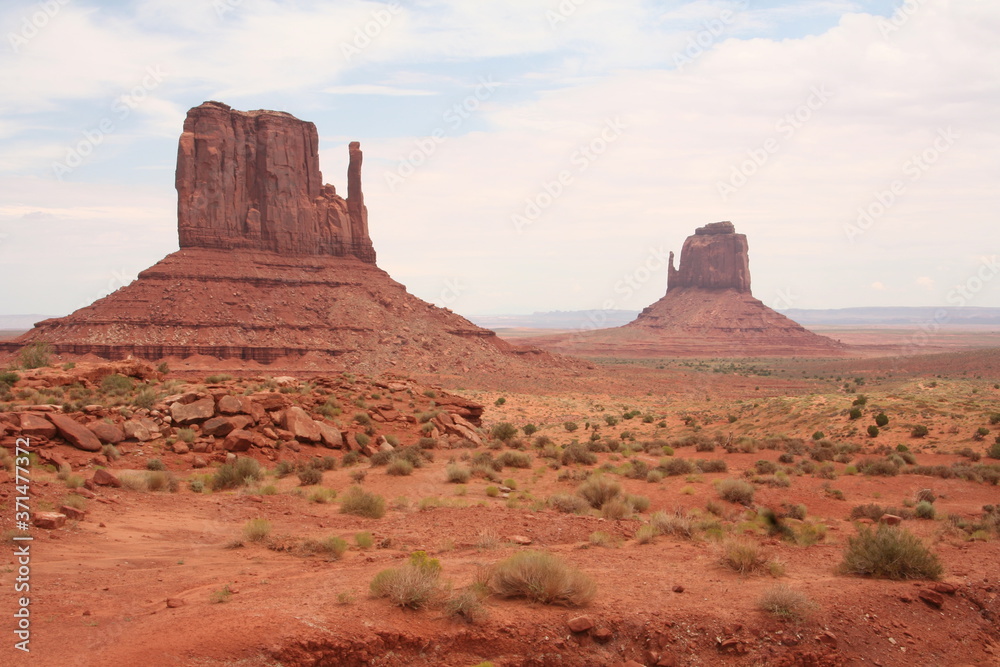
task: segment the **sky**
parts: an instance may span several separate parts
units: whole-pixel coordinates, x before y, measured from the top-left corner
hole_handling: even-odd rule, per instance
[[[1000,306],[1000,39],[1000,3],[993,0],[400,0],[392,2],[293,0],[7,0],[0,16],[0,314],[64,315],[126,284],[177,247],[174,177],[177,143],[187,109],[211,99],[242,109],[280,109],[318,125],[323,179],[346,192],[347,143],[359,140],[365,153],[364,189],[378,265],[417,296],[467,316],[589,309],[641,309],[664,295],[667,259],[699,225],[727,219],[748,236],[754,295],[775,309],[874,306]]]

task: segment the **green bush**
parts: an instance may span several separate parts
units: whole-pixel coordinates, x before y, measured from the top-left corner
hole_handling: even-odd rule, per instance
[[[130,393],[134,386],[134,382],[131,378],[118,374],[114,374],[103,377],[100,385],[102,393],[114,396],[121,396]]]
[[[878,427],[885,427],[889,422],[889,418],[883,413],[885,412],[881,412],[875,416],[875,422]]]
[[[868,432],[869,437],[874,438],[878,436],[880,432],[878,426],[874,425],[869,425],[867,429],[867,434]]]
[[[911,436],[915,438],[921,438],[925,437],[929,434],[929,430],[927,426],[923,425],[917,425],[913,427],[911,432]]]
[[[529,423],[522,427],[522,430],[525,435],[529,437],[538,431],[538,427],[533,423]]]
[[[564,424],[564,428],[569,432],[574,432],[579,428],[577,423],[572,421],[565,421]]]
[[[373,493],[366,492],[360,487],[354,486],[346,491],[341,500],[340,512],[371,518],[381,518],[386,513],[386,503],[383,497]]]
[[[851,420],[855,420],[859,419],[862,415],[861,409],[857,408],[852,408],[849,412],[849,417]]]
[[[471,477],[471,470],[468,468],[454,463],[448,465],[446,468],[446,478],[447,482],[461,484],[467,483]]]
[[[593,579],[549,553],[534,551],[522,551],[491,567],[486,576],[487,587],[496,595],[505,598],[525,598],[541,603],[574,607],[587,605],[595,596],[597,587]]]
[[[391,461],[386,470],[387,474],[395,476],[407,476],[413,473],[414,467],[411,462],[403,458],[396,458]]]
[[[840,568],[844,573],[880,578],[897,579],[939,579],[944,569],[936,556],[915,536],[901,527],[881,525],[874,531],[865,526],[861,526],[857,535],[849,538]]]
[[[934,519],[936,515],[935,507],[929,502],[925,501],[920,501],[914,509],[916,517],[922,519]]]
[[[493,427],[491,431],[491,437],[502,442],[506,442],[517,436],[517,428],[512,424],[508,422],[500,422]]]
[[[256,460],[246,457],[240,457],[234,462],[221,465],[213,475],[211,486],[213,491],[236,488],[260,479],[261,475],[260,466]]]
[[[312,466],[306,466],[298,471],[297,475],[302,486],[316,485],[322,483],[322,471],[319,469]]]
[[[366,447],[370,442],[370,438],[367,434],[360,432],[354,434],[355,442],[361,447]]]
[[[586,465],[594,465],[597,461],[597,456],[583,445],[576,443],[567,446],[562,452],[561,459],[563,465],[569,465],[573,463],[580,463]]]
[[[19,365],[25,369],[32,369],[46,367],[50,365],[50,357],[52,353],[52,347],[48,343],[42,342],[32,342],[19,350]]]

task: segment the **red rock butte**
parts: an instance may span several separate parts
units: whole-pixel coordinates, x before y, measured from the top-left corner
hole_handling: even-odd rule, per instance
[[[129,355],[149,360],[208,357],[204,362],[233,359],[270,364],[282,358],[285,369],[352,369],[366,373],[395,371],[467,372],[472,369],[493,373],[520,363],[570,365],[539,350],[513,346],[462,317],[414,297],[376,265],[361,182],[362,154],[358,142],[351,143],[346,200],[322,182],[318,159],[318,135],[315,125],[279,111],[238,111],[218,102],[207,102],[188,111],[178,148],[177,171],[179,250],[139,274],[137,281],[65,317],[45,320],[15,340],[0,344],[0,351],[13,352],[34,341],[49,343],[57,354],[121,359]]]
[[[554,352],[584,356],[629,357],[701,356],[745,357],[750,356],[840,356],[846,348],[836,341],[812,332],[763,304],[751,294],[748,241],[745,235],[736,233],[734,225],[729,221],[707,224],[686,239],[682,249],[679,268],[674,266],[674,253],[669,256],[667,293],[660,300],[644,309],[634,321],[622,327],[519,339]]]

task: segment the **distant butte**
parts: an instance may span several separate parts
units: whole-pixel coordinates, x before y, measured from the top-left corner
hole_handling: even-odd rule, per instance
[[[701,227],[683,243],[679,267],[675,267],[673,252],[669,257],[667,292],[661,299],[644,309],[634,321],[622,327],[519,339],[554,352],[584,356],[633,357],[686,356],[838,356],[846,349],[838,342],[811,332],[753,297],[751,292],[748,243],[745,235],[736,233],[734,225],[726,220]]]
[[[219,102],[208,102],[189,110],[179,142],[176,177],[180,249],[141,273],[135,282],[63,318],[44,320],[16,340],[0,344],[0,351],[13,352],[34,341],[48,342],[57,354],[118,359],[130,355],[147,360],[186,359],[191,364],[211,367],[221,359],[274,364],[289,370],[348,370],[372,374],[391,370],[403,373],[532,372],[538,365],[577,366],[577,362],[557,359],[537,349],[515,347],[451,311],[420,300],[376,266],[361,181],[362,153],[357,142],[351,143],[346,200],[332,185],[323,184],[318,161],[318,134],[315,125],[280,111],[239,111]]]

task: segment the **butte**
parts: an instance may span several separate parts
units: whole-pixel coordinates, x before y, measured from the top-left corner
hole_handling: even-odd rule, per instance
[[[751,296],[748,243],[745,234],[737,234],[732,222],[716,222],[699,228],[684,241],[679,268],[675,268],[673,252],[669,257],[667,292],[661,299],[644,309],[634,321],[621,327],[522,339],[550,351],[581,356],[610,357],[658,357],[681,356],[719,357],[793,356],[840,356],[846,349],[841,343],[809,331]]]
[[[179,249],[140,274],[131,284],[67,316],[41,321],[30,331],[0,347],[11,353],[32,342],[46,342],[55,354],[120,359],[129,355],[146,360],[186,359],[188,368],[210,367],[228,359],[227,367],[255,362],[292,370],[349,370],[364,373],[431,371],[445,373],[528,371],[528,366],[572,364],[536,349],[516,347],[454,313],[418,299],[376,265],[361,181],[362,153],[357,142],[351,143],[346,200],[322,180],[318,156],[318,134],[315,125],[283,112],[262,110],[242,112],[218,102],[207,102],[188,111],[178,148],[177,173]]]

